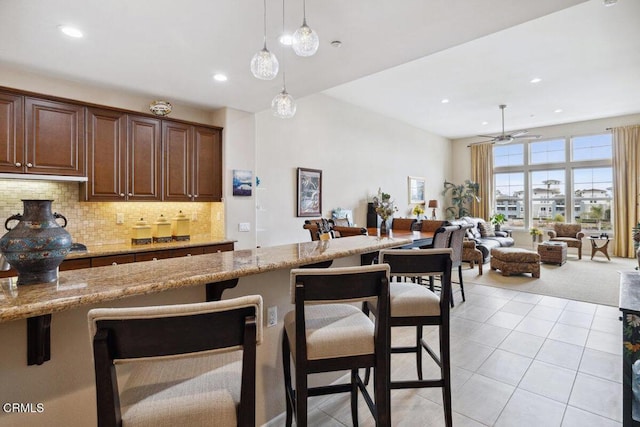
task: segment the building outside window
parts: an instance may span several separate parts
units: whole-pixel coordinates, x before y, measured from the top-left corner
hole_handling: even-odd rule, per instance
[[[495,201],[494,212],[506,214],[507,225],[514,228],[527,228],[531,227],[550,228],[555,222],[580,223],[584,231],[597,230],[612,231],[611,221],[612,215],[613,184],[612,165],[612,136],[608,134],[603,134],[514,143],[502,146],[497,145],[493,147]]]

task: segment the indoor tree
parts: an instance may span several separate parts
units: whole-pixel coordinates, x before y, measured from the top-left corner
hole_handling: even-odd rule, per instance
[[[458,185],[447,181],[444,182],[444,189],[441,194],[446,197],[450,192],[451,202],[453,205],[446,208],[447,218],[459,218],[470,215],[470,208],[471,204],[474,200],[478,202],[481,200],[477,195],[479,191],[479,184],[469,180],[465,180],[463,184]]]

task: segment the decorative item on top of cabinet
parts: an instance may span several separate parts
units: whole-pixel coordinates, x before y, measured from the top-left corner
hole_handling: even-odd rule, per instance
[[[139,219],[132,228],[132,236],[131,243],[135,245],[144,244],[152,244],[152,233],[151,226],[142,218]]]
[[[120,111],[92,108],[87,108],[87,122],[88,182],[83,185],[85,190],[81,196],[88,201],[118,201],[133,200],[138,201],[161,200],[160,182],[161,162],[161,121],[154,118],[132,115]]]
[[[180,241],[186,241],[190,240],[190,222],[186,215],[182,211],[178,211],[180,212],[172,219],[171,228],[171,232],[173,240]]]
[[[178,122],[162,120],[162,128],[164,175],[164,191],[163,200],[172,201],[185,201],[218,202],[222,200],[222,146],[221,129],[212,127],[196,126]]]

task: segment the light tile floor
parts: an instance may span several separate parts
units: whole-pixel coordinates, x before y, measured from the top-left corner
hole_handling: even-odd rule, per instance
[[[620,426],[622,417],[622,346],[620,314],[617,308],[485,286],[465,284],[466,302],[462,304],[459,292],[455,294],[456,307],[451,311],[452,393],[455,426],[553,427]],[[397,426],[444,426],[441,389],[392,390],[392,425]],[[351,426],[351,420],[348,394],[310,398],[309,426]],[[392,378],[415,378],[415,363],[412,355],[392,355]],[[414,328],[393,328],[393,343],[409,343],[414,340]],[[374,426],[373,419],[361,397],[359,405],[360,426]],[[438,376],[437,366],[425,355],[425,378]],[[425,328],[425,337],[437,349],[437,328]],[[282,425],[284,417],[277,417],[269,425]]]

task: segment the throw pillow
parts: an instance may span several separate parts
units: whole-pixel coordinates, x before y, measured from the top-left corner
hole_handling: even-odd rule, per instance
[[[489,224],[483,221],[478,221],[478,226],[480,233],[483,238],[490,237],[495,237],[495,235],[493,227]]]

